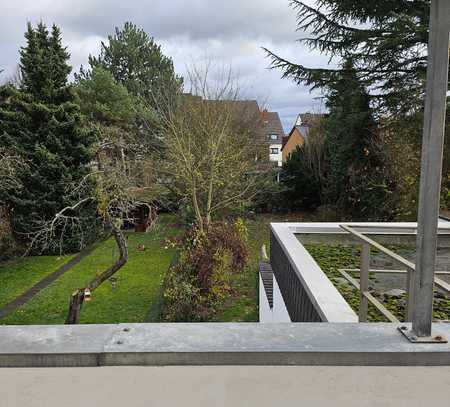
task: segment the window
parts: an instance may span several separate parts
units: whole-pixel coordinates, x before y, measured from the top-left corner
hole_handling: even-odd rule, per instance
[[[273,140],[278,140],[278,135],[276,134],[271,134],[267,136],[268,139]]]
[[[279,152],[279,148],[270,148],[270,154],[278,154]]]

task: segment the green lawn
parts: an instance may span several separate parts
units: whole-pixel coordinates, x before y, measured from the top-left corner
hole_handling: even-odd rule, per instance
[[[73,256],[33,256],[10,261],[0,264],[0,307],[2,307],[26,291],[33,286],[39,281],[48,275],[54,272],[69,260]]]
[[[114,290],[111,281],[106,281],[93,293],[91,301],[84,304],[81,314],[81,323],[101,323],[142,322],[146,320],[153,304],[159,302],[160,288],[161,282],[174,254],[173,250],[164,248],[164,241],[179,232],[179,228],[168,225],[174,218],[162,216],[161,222],[156,229],[150,233],[128,233],[129,260],[125,266],[114,275],[118,281]],[[66,316],[70,294],[77,288],[82,287],[100,271],[110,266],[117,255],[117,251],[114,240],[110,239],[103,242],[87,257],[52,284],[37,295],[29,302],[9,316],[0,321],[3,324],[63,324]],[[146,251],[137,251],[138,244],[145,244]],[[25,275],[24,270],[18,267],[18,273]]]
[[[160,223],[155,231],[145,234],[128,233],[129,261],[116,275],[117,283],[115,289],[110,281],[106,281],[93,293],[91,301],[84,304],[81,314],[81,323],[110,323],[156,321],[158,316],[158,307],[161,297],[161,283],[175,253],[173,249],[165,249],[165,239],[181,233],[181,227],[177,225],[177,218],[173,215],[162,215]],[[71,293],[91,280],[97,272],[109,267],[117,256],[117,250],[113,239],[98,244],[93,252],[56,281],[36,295],[32,300],[4,319],[0,320],[0,324],[62,324],[65,320]],[[232,294],[212,320],[219,322],[258,322],[258,263],[260,259],[260,250],[264,243],[269,251],[269,223],[275,221],[297,221],[309,219],[300,214],[285,216],[259,215],[247,221],[249,232],[249,261],[244,271],[232,275]],[[67,257],[60,259],[56,257],[32,257],[3,265],[0,269],[0,300],[9,301],[24,291],[46,275],[70,259]],[[137,251],[138,244],[146,245],[146,251]]]

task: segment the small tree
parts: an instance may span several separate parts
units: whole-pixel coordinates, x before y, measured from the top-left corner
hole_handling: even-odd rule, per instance
[[[95,68],[89,78],[80,79],[77,84],[77,92],[85,119],[84,123],[86,130],[93,135],[96,141],[91,148],[95,158],[90,167],[90,171],[81,182],[66,185],[66,192],[72,204],[61,209],[52,220],[42,224],[39,232],[34,235],[32,243],[38,247],[45,247],[48,242],[55,240],[63,242],[66,237],[64,233],[67,228],[77,228],[81,234],[89,233],[86,227],[87,215],[93,210],[97,215],[97,221],[101,222],[106,230],[111,233],[118,247],[119,256],[111,266],[97,275],[84,287],[77,290],[72,294],[66,323],[70,324],[77,323],[83,303],[99,285],[110,278],[125,265],[128,259],[128,250],[127,241],[122,229],[125,220],[135,221],[132,216],[135,209],[142,204],[146,205],[154,199],[156,189],[147,172],[150,160],[145,147],[130,129],[137,114],[132,103],[134,99],[123,85],[118,84],[109,72],[99,68]]]
[[[188,202],[194,213],[197,225],[201,231],[209,226],[215,214],[222,212],[246,207],[254,196],[262,191],[264,183],[267,179],[267,173],[257,160],[258,154],[258,140],[260,120],[259,110],[253,111],[244,103],[238,101],[238,91],[230,71],[218,81],[212,82],[208,66],[204,71],[194,66],[190,73],[192,92],[197,96],[184,96],[178,106],[167,109],[167,114],[163,119],[166,136],[166,148],[167,160],[164,167],[165,173],[171,187],[180,200]]]
[[[323,197],[326,178],[325,175],[325,144],[326,138],[324,126],[325,119],[318,119],[312,123],[304,144],[291,153],[287,160],[283,165],[280,178],[281,185],[285,188],[283,195],[282,200],[286,202],[289,209],[294,209],[309,210],[314,209],[321,205],[324,201]]]
[[[86,227],[87,220],[93,220],[88,215],[94,207],[105,229],[111,233],[119,250],[119,257],[110,267],[99,273],[84,287],[77,290],[72,294],[66,324],[78,323],[81,308],[85,299],[100,285],[115,274],[128,261],[128,250],[127,241],[122,229],[123,223],[140,203],[137,195],[145,189],[140,182],[139,178],[133,176],[132,166],[138,165],[135,159],[131,162],[108,157],[104,159],[100,169],[96,168],[79,184],[68,186],[68,193],[71,201],[75,203],[60,210],[52,220],[41,224],[40,230],[33,235],[32,245],[43,249],[51,242],[56,240],[63,244],[66,237],[65,230],[77,228],[81,234],[89,232]],[[98,151],[97,157],[107,157],[113,145],[113,141],[99,144],[99,149],[109,146],[103,155]]]

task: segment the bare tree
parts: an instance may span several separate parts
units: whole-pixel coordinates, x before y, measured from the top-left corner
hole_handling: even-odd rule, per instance
[[[0,190],[4,190],[10,188],[21,188],[22,185],[18,176],[18,170],[21,166],[22,168],[27,164],[17,156],[8,152],[4,149],[0,148]]]
[[[179,198],[188,201],[192,207],[199,229],[203,230],[209,226],[214,215],[221,211],[233,209],[247,205],[255,195],[262,191],[262,182],[267,177],[266,170],[261,161],[261,116],[256,102],[239,101],[239,86],[232,74],[232,70],[211,71],[211,67],[208,63],[203,69],[194,65],[189,71],[190,94],[182,96],[177,106],[166,109],[167,113],[163,118],[166,136],[165,142],[166,150],[166,160],[163,168],[173,190]]]
[[[9,189],[17,190],[22,188],[23,186],[18,173],[19,168],[23,168],[28,165],[24,160],[20,160],[19,157],[8,152],[4,149],[0,149],[0,197],[2,192]],[[10,208],[2,202],[2,199],[0,198],[0,248],[3,252],[7,251],[14,246],[13,230],[12,229]]]
[[[71,295],[66,324],[76,324],[79,320],[81,308],[85,299],[89,299],[93,291],[105,281],[109,279],[128,262],[128,249],[127,240],[122,228],[125,221],[133,222],[132,213],[141,204],[148,205],[155,195],[154,184],[149,182],[144,175],[145,169],[148,165],[147,158],[138,145],[127,144],[123,138],[118,137],[118,129],[103,127],[97,130],[101,137],[95,147],[95,154],[96,160],[92,164],[90,173],[77,185],[69,185],[68,192],[74,204],[61,209],[52,220],[41,224],[38,231],[32,233],[31,247],[40,247],[42,251],[52,242],[59,240],[62,248],[66,230],[78,228],[81,233],[85,233],[87,222],[88,207],[94,205],[97,216],[104,226],[112,235],[118,247],[119,255],[115,262],[107,269],[99,273],[84,287],[78,289]]]

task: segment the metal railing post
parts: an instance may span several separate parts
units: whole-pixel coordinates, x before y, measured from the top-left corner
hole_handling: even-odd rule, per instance
[[[422,153],[418,223],[417,248],[417,259],[414,280],[414,295],[415,301],[412,322],[412,337],[431,337],[433,297],[434,274],[436,254],[438,217],[442,164],[446,102],[446,96],[448,88],[448,73],[450,18],[450,0],[431,0],[427,78]]]
[[[365,294],[369,288],[369,281],[370,259],[370,244],[363,242],[361,250],[361,256],[360,279],[360,295],[359,318],[359,322],[367,322],[368,306],[368,300]]]
[[[407,268],[406,273],[407,277],[406,288],[406,304],[405,321],[410,322],[412,321],[413,317],[414,305],[415,301],[414,292],[414,276],[415,270],[412,268]]]

